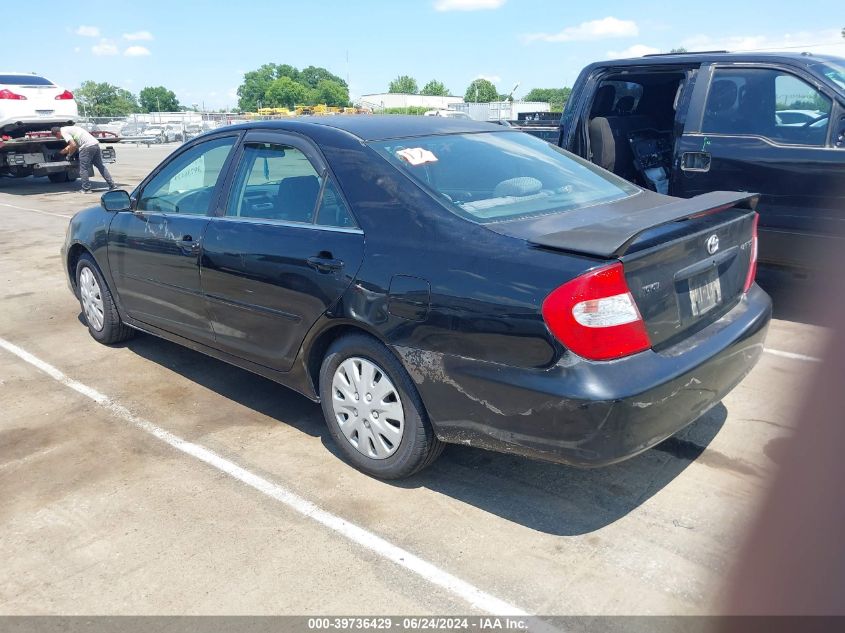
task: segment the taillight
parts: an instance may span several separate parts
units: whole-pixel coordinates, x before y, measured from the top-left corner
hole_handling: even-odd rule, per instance
[[[24,96],[13,92],[7,89],[2,89],[0,92],[0,99],[15,100],[25,100],[28,99]]]
[[[757,268],[758,250],[758,228],[759,214],[755,212],[752,222],[752,230],[751,249],[749,266],[743,292],[746,293],[751,287],[755,280]]]
[[[74,96],[70,91],[66,90],[60,94],[55,97],[55,100],[70,100],[74,99]]]
[[[623,264],[617,263],[588,272],[566,283],[554,290],[543,302],[542,315],[550,331],[565,347],[582,357],[593,360],[607,360],[622,357],[648,349],[651,345],[644,322],[625,281]]]

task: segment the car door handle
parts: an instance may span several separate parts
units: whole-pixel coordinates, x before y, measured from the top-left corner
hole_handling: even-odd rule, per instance
[[[330,254],[320,254],[320,255],[307,258],[306,262],[309,266],[322,273],[330,273],[339,270],[344,266],[344,262],[341,260],[332,258]]]
[[[200,249],[200,241],[194,241],[191,235],[183,235],[181,239],[176,241],[178,247],[187,255],[194,255],[198,253]]]
[[[711,162],[711,155],[707,152],[684,152],[681,157],[681,170],[687,172],[707,172],[710,170]]]

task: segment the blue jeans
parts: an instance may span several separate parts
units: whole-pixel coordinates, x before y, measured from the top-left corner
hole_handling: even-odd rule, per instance
[[[102,159],[102,155],[100,145],[96,145],[79,149],[79,168],[82,190],[90,190],[91,186],[88,175],[94,165],[101,174],[110,188],[114,188],[115,184]]]

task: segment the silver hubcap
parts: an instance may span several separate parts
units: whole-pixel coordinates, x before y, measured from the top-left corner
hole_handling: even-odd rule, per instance
[[[335,372],[332,383],[332,406],[339,427],[348,441],[362,454],[373,459],[384,459],[392,455],[398,448],[404,432],[404,412],[398,391],[382,369],[367,359],[353,357],[344,361]]]
[[[79,289],[81,302],[86,319],[89,325],[97,331],[102,331],[104,320],[104,314],[103,301],[100,288],[95,275],[90,268],[86,266],[82,270],[79,277]]]

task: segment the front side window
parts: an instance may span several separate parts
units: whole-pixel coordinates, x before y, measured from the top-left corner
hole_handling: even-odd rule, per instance
[[[708,95],[702,129],[706,133],[762,136],[780,144],[823,146],[826,141],[831,108],[831,100],[797,76],[779,70],[778,69],[716,69]]]
[[[209,211],[213,192],[227,158],[236,140],[236,137],[224,137],[201,143],[175,157],[144,187],[136,207],[140,211],[204,215]]]
[[[638,188],[553,145],[525,133],[504,131],[496,132],[446,135],[397,139],[373,143],[371,147],[428,191],[455,213],[480,223],[510,220],[566,211],[585,206],[622,199],[638,193]]]

